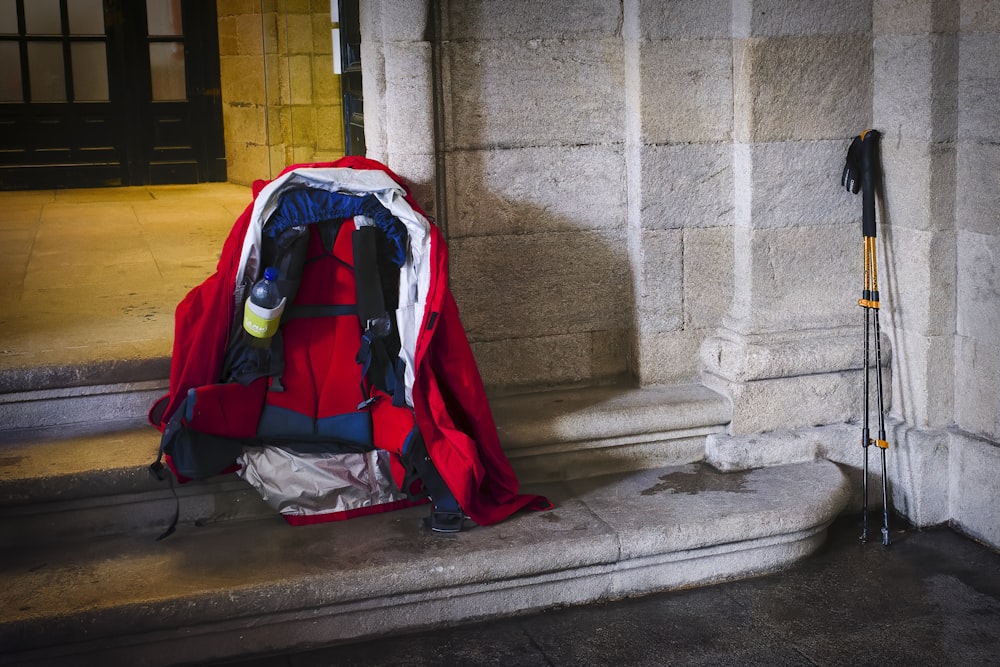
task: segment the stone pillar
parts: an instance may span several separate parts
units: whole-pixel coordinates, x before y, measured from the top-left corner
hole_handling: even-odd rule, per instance
[[[411,184],[418,203],[430,216],[438,216],[434,92],[434,63],[432,37],[434,33],[434,21],[429,0],[372,0],[360,3],[362,39],[361,51],[367,156],[384,163]]]
[[[884,237],[879,260],[885,268],[881,285],[883,320],[894,347],[892,418],[898,424],[891,432],[889,457],[894,506],[917,525],[929,525],[949,520],[949,438],[943,428],[953,423],[955,409],[956,235],[955,231],[956,157],[959,3],[948,0],[917,1],[875,0],[873,14],[875,66],[874,123],[883,133],[884,200],[879,209]]]
[[[836,3],[803,3],[790,0],[734,0],[732,7],[734,123],[733,166],[734,192],[734,293],[729,310],[717,332],[700,347],[704,382],[731,397],[733,404],[732,436],[847,421],[859,413],[863,310],[856,305],[862,286],[861,203],[839,185],[849,140],[871,124],[872,68],[870,0],[852,0]]]
[[[663,2],[659,0],[627,0],[624,4],[625,105],[627,198],[627,248],[633,280],[633,346],[630,357],[630,371],[640,384],[688,383],[698,374],[698,345],[719,323],[732,289],[732,170],[731,147],[733,123],[732,98],[732,57],[730,33],[730,0],[704,0],[700,2]]]

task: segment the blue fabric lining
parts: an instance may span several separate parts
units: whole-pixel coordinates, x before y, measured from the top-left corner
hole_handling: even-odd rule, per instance
[[[391,261],[400,268],[405,260],[408,235],[405,225],[388,211],[374,195],[357,196],[313,188],[297,188],[283,192],[278,208],[264,226],[264,234],[273,239],[286,229],[300,225],[313,224],[321,221],[342,219],[360,215],[371,218],[388,239],[393,249]]]

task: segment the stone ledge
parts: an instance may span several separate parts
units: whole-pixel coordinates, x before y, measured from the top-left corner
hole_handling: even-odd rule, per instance
[[[838,466],[823,461],[724,475],[699,464],[594,478],[530,489],[548,494],[556,508],[545,513],[521,513],[498,525],[445,536],[430,533],[420,525],[427,508],[415,508],[338,523],[292,528],[277,518],[204,527],[181,526],[170,539],[155,543],[149,535],[86,540],[46,547],[7,549],[0,560],[0,577],[5,582],[0,601],[8,612],[0,623],[0,663],[90,665],[115,663],[153,666],[306,646],[526,612],[553,606],[609,600],[647,592],[704,584],[776,570],[810,553],[823,541],[826,527],[843,508],[848,488]]]

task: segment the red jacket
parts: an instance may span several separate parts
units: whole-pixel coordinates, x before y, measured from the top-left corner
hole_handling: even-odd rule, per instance
[[[489,404],[448,283],[448,249],[438,227],[429,224],[430,271],[422,325],[417,333],[414,359],[412,394],[412,414],[425,442],[428,454],[465,513],[480,526],[495,523],[524,508],[539,510],[552,507],[544,497],[518,493],[519,483],[501,447]],[[225,242],[216,272],[189,293],[177,307],[169,393],[152,408],[149,419],[161,432],[190,389],[218,383],[236,305],[232,294],[253,209],[253,202],[236,221]],[[352,155],[332,163],[290,166],[281,175],[300,168],[343,168],[384,171],[406,190],[406,202],[422,215],[400,178],[379,162]],[[243,438],[253,437],[256,423],[234,423],[232,437]],[[402,467],[393,466],[397,484],[402,485]],[[257,181],[253,189],[254,200],[266,183]]]

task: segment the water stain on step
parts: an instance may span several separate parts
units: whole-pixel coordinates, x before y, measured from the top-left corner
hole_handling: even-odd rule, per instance
[[[649,496],[664,493],[676,493],[692,495],[705,492],[744,493],[753,493],[753,490],[746,488],[746,472],[722,473],[700,465],[696,470],[684,471],[674,471],[659,477],[659,482],[653,486],[641,491],[641,496]]]

